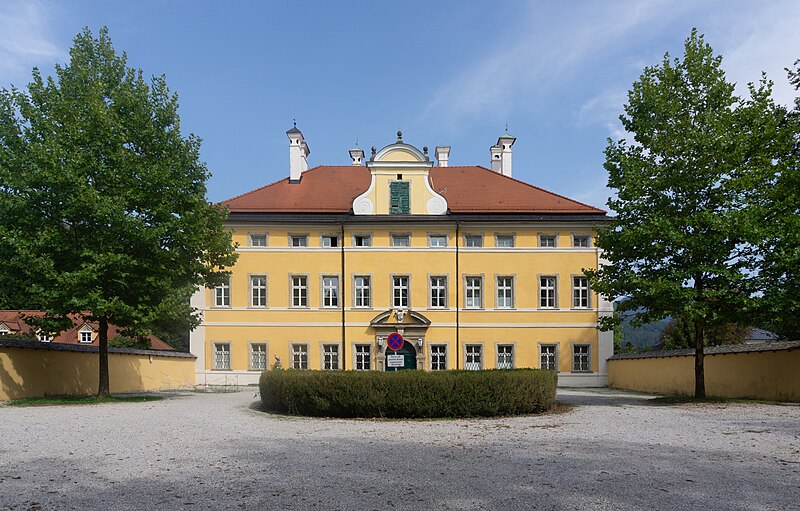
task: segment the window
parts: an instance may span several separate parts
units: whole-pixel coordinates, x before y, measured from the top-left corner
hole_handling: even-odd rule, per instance
[[[465,308],[482,308],[482,277],[466,277]]]
[[[79,335],[79,343],[86,344],[91,344],[93,340],[93,330],[89,327],[85,327],[80,330]]]
[[[292,303],[292,307],[308,307],[308,297],[307,276],[292,276],[291,279]]]
[[[496,237],[496,247],[501,248],[510,248],[515,246],[515,239],[514,235],[504,234],[497,234]]]
[[[497,345],[497,369],[513,369],[514,362],[513,355],[514,345]]]
[[[355,368],[357,370],[371,370],[371,345],[356,345]]]
[[[478,370],[482,369],[482,345],[465,345],[465,354],[466,358],[465,367],[466,370]]]
[[[356,276],[354,279],[354,296],[355,300],[354,307],[371,307],[370,286],[370,276]]]
[[[447,236],[443,234],[430,234],[429,237],[429,247],[447,247]]]
[[[573,234],[573,247],[580,248],[589,248],[591,245],[591,236],[587,234]]]
[[[557,247],[557,234],[539,234],[539,243],[540,247],[544,247],[553,248]]]
[[[323,307],[339,307],[339,278],[335,276],[322,277],[323,301]]]
[[[267,234],[263,233],[253,233],[249,235],[250,241],[250,247],[267,247]]]
[[[573,345],[573,372],[591,372],[590,359],[590,345]]]
[[[446,298],[447,290],[447,279],[443,276],[434,276],[430,278],[430,308],[446,308],[447,304]]]
[[[354,246],[361,247],[367,247],[372,246],[371,239],[371,235],[354,235]]]
[[[339,246],[339,239],[337,235],[321,235],[321,246],[325,248],[333,248]]]
[[[267,307],[267,279],[266,275],[257,275],[255,276],[251,276],[250,282],[251,288],[251,307]]]
[[[53,337],[49,334],[43,331],[39,331],[37,335],[38,335],[38,340],[41,342],[51,342]],[[0,335],[5,335],[8,331],[0,330]]]
[[[231,359],[230,344],[226,343],[214,343],[214,369],[221,370],[231,370]]]
[[[266,370],[267,351],[266,344],[262,343],[250,344],[250,369],[255,370],[262,371]]]
[[[10,332],[10,330],[4,326],[0,326],[0,335],[8,335]]]
[[[464,237],[465,243],[465,247],[483,247],[483,239],[482,235],[465,235]]]
[[[308,346],[305,344],[292,344],[292,369],[308,369]]]
[[[572,280],[573,282],[573,308],[590,308],[590,293],[588,281],[588,278],[584,276],[573,276]]]
[[[556,308],[556,284],[557,280],[555,276],[544,276],[540,278],[540,308]]]
[[[230,281],[228,281],[215,288],[215,306],[220,307],[229,307],[231,295],[230,294]]]
[[[290,235],[290,247],[308,247],[308,235]]]
[[[339,370],[339,346],[336,344],[324,344],[323,347],[323,370]]]
[[[410,183],[407,181],[392,181],[390,184],[390,214],[408,214],[410,210],[410,201],[409,197]]]
[[[557,370],[557,345],[540,345],[540,368],[543,369]]]
[[[497,308],[514,308],[513,297],[513,277],[507,276],[500,277],[497,277]]]
[[[431,371],[447,370],[447,362],[446,357],[447,345],[430,345],[431,355]]]
[[[405,308],[409,307],[409,276],[394,276],[392,279],[392,303],[394,308]]]
[[[391,234],[391,243],[393,247],[410,247],[410,235],[406,234]]]

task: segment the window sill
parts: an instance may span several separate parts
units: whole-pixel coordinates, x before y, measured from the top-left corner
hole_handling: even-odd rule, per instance
[[[212,368],[211,371],[222,372],[230,372],[233,370],[229,368],[224,369],[218,368]]]
[[[229,305],[225,306],[213,305],[215,306],[210,306],[210,309],[215,310],[220,310],[229,309],[233,308]]]

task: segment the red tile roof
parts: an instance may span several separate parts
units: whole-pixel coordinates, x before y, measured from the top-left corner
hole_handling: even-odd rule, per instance
[[[43,315],[41,311],[26,310],[0,310],[0,324],[4,324],[8,327],[12,334],[27,333],[35,334],[36,330],[32,327],[24,322],[23,316],[35,317],[39,317]],[[65,344],[79,344],[89,346],[96,346],[100,343],[96,336],[91,344],[87,343],[79,343],[79,332],[84,325],[89,324],[96,332],[99,327],[98,323],[86,321],[76,315],[71,316],[73,326],[69,329],[61,332],[53,338],[51,342]],[[147,337],[149,338],[152,350],[174,350],[174,348],[155,336],[151,335]],[[108,334],[110,339],[120,336],[120,328],[110,324]]]
[[[430,181],[433,189],[444,196],[452,213],[556,213],[605,214],[604,210],[584,204],[479,166],[463,166],[459,167],[433,167],[430,172]],[[369,170],[363,166],[318,166],[303,172],[300,183],[292,183],[286,178],[223,202],[233,212],[273,212],[346,213],[351,210],[353,199],[368,189],[371,179]]]

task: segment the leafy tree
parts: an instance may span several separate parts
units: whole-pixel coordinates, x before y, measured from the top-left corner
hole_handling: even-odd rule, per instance
[[[43,309],[51,320],[66,322],[66,314],[77,314],[99,324],[100,372],[98,395],[108,395],[108,326],[110,322],[127,329],[134,337],[146,333],[153,321],[164,315],[176,291],[201,285],[214,286],[228,276],[225,268],[236,261],[230,235],[222,227],[227,212],[208,203],[205,197],[208,170],[199,159],[200,139],[191,134],[185,138],[181,134],[176,94],[170,92],[162,75],[145,82],[142,71],[127,67],[127,57],[116,53],[105,27],[96,38],[87,27],[75,37],[68,64],[56,66],[54,77],[43,78],[38,69],[33,69],[33,80],[24,92],[15,88],[0,91],[0,259],[0,300],[6,307]]]
[[[705,397],[703,350],[708,329],[721,325],[749,321],[743,312],[751,310],[757,286],[751,265],[752,245],[761,235],[759,222],[754,222],[747,201],[771,173],[785,116],[771,101],[771,83],[764,78],[749,87],[749,98],[737,97],[721,66],[722,60],[694,29],[685,42],[683,59],[665,56],[660,65],[647,67],[629,92],[621,122],[633,140],[609,141],[605,153],[610,188],[617,189],[617,196],[607,203],[617,216],[598,235],[597,243],[610,263],[587,273],[595,290],[612,298],[628,297],[616,304],[621,317],[633,313],[632,325],[642,325],[670,316],[684,318],[693,328],[695,343],[695,397]],[[614,317],[603,320],[602,329],[613,328]]]
[[[670,320],[662,333],[660,340],[661,349],[667,350],[693,348],[696,344],[694,329],[690,323],[682,318]],[[739,344],[744,342],[750,327],[732,323],[708,327],[705,333],[704,346],[715,346],[731,344]]]

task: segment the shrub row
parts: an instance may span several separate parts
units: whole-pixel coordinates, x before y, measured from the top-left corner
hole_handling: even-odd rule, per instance
[[[423,372],[419,371],[380,372],[376,371],[309,371],[272,369],[261,374],[260,389],[263,410],[296,415],[340,417],[427,418],[463,417],[487,417],[539,413],[548,410],[555,402],[557,375],[554,371],[534,369]]]

